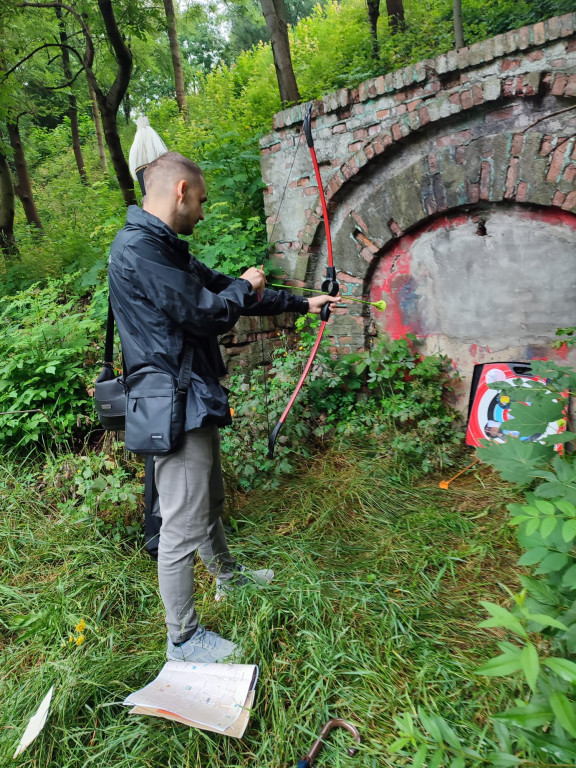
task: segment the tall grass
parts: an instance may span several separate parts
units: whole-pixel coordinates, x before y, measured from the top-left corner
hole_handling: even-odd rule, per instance
[[[4,461],[0,484],[0,765],[59,768],[95,766],[100,768],[292,766],[308,750],[320,728],[329,717],[343,717],[358,725],[364,740],[359,754],[351,760],[346,754],[350,734],[334,731],[318,765],[363,767],[402,764],[402,758],[388,754],[385,747],[394,739],[393,716],[421,705],[440,713],[456,726],[471,720],[482,730],[488,714],[515,693],[473,676],[473,668],[494,652],[495,637],[477,628],[479,599],[500,599],[501,583],[515,587],[515,544],[505,521],[506,490],[485,471],[442,492],[435,482],[393,476],[382,451],[347,450],[320,457],[275,492],[257,492],[236,501],[231,513],[230,544],[248,566],[273,566],[276,580],[266,589],[244,588],[220,603],[214,601],[214,582],[199,565],[197,569],[197,605],[203,624],[242,644],[246,661],[261,666],[256,703],[245,738],[239,741],[151,718],[131,716],[121,702],[127,694],[153,679],[164,662],[165,633],[154,565],[137,543],[111,539],[86,516],[62,516],[41,483],[41,470]],[[41,737],[15,762],[10,759],[27,721],[52,683],[56,686],[50,716]],[[85,640],[77,647],[75,626],[86,621]]]

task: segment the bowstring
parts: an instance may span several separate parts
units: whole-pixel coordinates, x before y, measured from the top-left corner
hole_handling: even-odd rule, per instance
[[[287,178],[280,200],[272,229],[266,243],[268,253],[273,239],[275,230],[280,218],[280,213],[285,195],[289,185],[297,155],[304,136],[303,125],[295,140],[296,148],[293,154],[292,162],[288,171]],[[270,435],[270,419],[268,393],[268,376],[266,366],[266,356],[264,344],[264,333],[263,328],[262,315],[259,316],[262,367],[263,371],[265,400],[266,417],[267,427],[267,434]]]

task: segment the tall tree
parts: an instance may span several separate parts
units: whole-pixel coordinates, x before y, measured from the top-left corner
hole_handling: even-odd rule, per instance
[[[377,26],[380,13],[380,0],[367,0],[368,14],[370,29],[372,53],[372,58],[376,61],[379,57],[379,47]]]
[[[462,8],[462,4],[461,0],[453,0],[454,31],[455,35],[455,44],[457,49],[465,46],[463,29]]]
[[[390,28],[393,33],[396,33],[405,29],[405,18],[403,0],[386,0],[387,12]]]
[[[177,33],[176,22],[176,16],[174,8],[173,0],[163,0],[165,12],[172,59],[173,64],[176,95],[179,111],[186,117],[188,117],[188,108],[186,98],[186,93],[179,42]]]
[[[17,258],[19,254],[14,235],[15,197],[13,184],[7,158],[0,148],[0,248],[5,258],[10,259]]]
[[[80,140],[78,120],[78,112],[76,96],[72,89],[73,75],[70,63],[70,52],[68,46],[68,36],[61,6],[56,8],[55,11],[57,16],[60,34],[62,62],[65,77],[70,85],[68,96],[69,105],[68,114],[70,121],[73,150],[77,167],[80,177],[83,182],[87,182],[87,177],[83,155]]]
[[[298,103],[301,99],[293,68],[291,57],[286,16],[286,9],[284,0],[260,0],[263,13],[271,40],[273,54],[281,100],[283,104]]]
[[[7,128],[9,139],[13,152],[13,160],[16,171],[17,183],[15,187],[15,191],[21,201],[28,223],[34,225],[40,230],[42,230],[42,225],[35,202],[24,149],[20,133],[19,122],[21,115],[11,117],[7,124]]]

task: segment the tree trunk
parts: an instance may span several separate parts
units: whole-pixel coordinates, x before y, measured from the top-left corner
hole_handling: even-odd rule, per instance
[[[372,57],[375,61],[379,58],[379,49],[377,25],[380,12],[380,0],[367,0],[369,24],[370,28],[372,51]]]
[[[127,91],[123,99],[122,104],[126,125],[130,125],[131,114],[131,110],[130,95],[128,91]]]
[[[126,205],[136,204],[136,199],[133,180],[125,157],[123,152],[117,126],[117,113],[129,85],[133,64],[132,55],[121,34],[116,21],[111,0],[98,0],[98,5],[105,24],[108,39],[113,49],[118,67],[115,79],[107,94],[103,92],[98,83],[92,67],[93,51],[92,41],[87,26],[85,32],[87,40],[87,49],[85,57],[85,70],[88,81],[95,94],[102,119],[105,139],[115,171]]]
[[[289,44],[285,5],[284,0],[260,0],[268,31],[270,35],[281,101],[284,105],[299,102],[301,98],[298,88],[292,64]]]
[[[174,7],[173,0],[163,0],[168,30],[174,73],[176,95],[179,111],[188,119],[188,109],[181,57],[176,26],[176,17]]]
[[[87,176],[80,141],[78,121],[77,101],[74,93],[71,89],[68,95],[69,105],[68,115],[70,120],[71,128],[72,144],[77,167],[82,182],[87,183]],[[56,7],[56,13],[60,30],[60,38],[62,45],[62,56],[63,68],[66,80],[70,82],[73,76],[70,65],[69,51],[66,46],[68,39],[61,7]]]
[[[14,163],[18,182],[15,188],[15,191],[19,198],[23,206],[27,221],[42,230],[42,224],[35,203],[23,147],[19,130],[18,121],[14,122],[7,122],[7,126],[10,143],[14,153]]]
[[[92,103],[92,111],[98,147],[99,158],[101,167],[104,172],[107,172],[107,161],[101,120],[95,92],[88,81],[89,91]]]
[[[0,249],[7,260],[19,258],[19,253],[14,236],[15,196],[9,166],[6,156],[0,152]]]
[[[386,0],[387,10],[387,16],[388,14],[390,28],[393,33],[396,33],[405,29],[405,18],[404,13],[403,0]]]
[[[462,4],[461,0],[453,0],[454,29],[456,49],[463,48],[465,45],[463,30],[462,8]]]

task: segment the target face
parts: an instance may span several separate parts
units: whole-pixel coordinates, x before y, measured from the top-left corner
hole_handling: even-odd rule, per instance
[[[516,386],[525,387],[527,391],[525,403],[529,405],[529,390],[532,382],[539,381],[538,377],[530,376],[530,367],[528,363],[492,363],[475,366],[470,402],[466,444],[473,447],[481,446],[480,440],[489,439],[500,444],[511,438],[534,442],[549,434],[556,434],[565,430],[565,421],[551,422],[544,432],[528,435],[520,434],[514,427],[513,417],[510,412],[511,402],[506,390],[490,389],[487,384],[494,384],[500,381]]]

